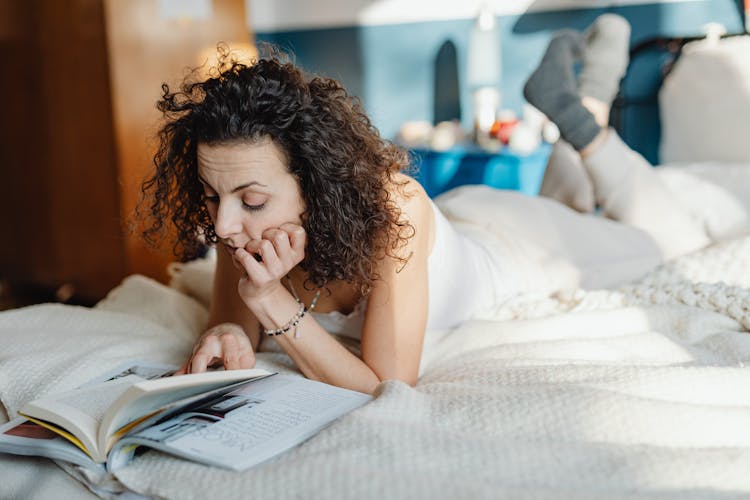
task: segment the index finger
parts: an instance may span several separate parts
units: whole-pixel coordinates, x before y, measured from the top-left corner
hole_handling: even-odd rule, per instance
[[[208,365],[215,358],[221,358],[221,347],[216,337],[210,336],[205,338],[200,346],[193,354],[192,358],[189,362],[188,373],[199,373],[207,371]]]
[[[190,373],[201,373],[207,371],[209,356],[199,351],[199,352],[194,355],[190,363]]]
[[[250,253],[244,248],[238,248],[235,252],[234,259],[242,268],[248,276],[259,276],[265,272],[265,267],[256,258],[254,253]]]

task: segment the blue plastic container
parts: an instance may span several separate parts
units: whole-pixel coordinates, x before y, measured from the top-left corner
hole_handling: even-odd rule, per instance
[[[410,150],[417,170],[414,176],[424,187],[428,195],[432,197],[458,186],[470,184],[484,184],[500,189],[516,190],[531,196],[538,195],[552,146],[544,144],[534,152],[528,155],[517,155],[505,149],[498,153],[489,153],[470,147],[457,147],[445,152],[419,149]]]

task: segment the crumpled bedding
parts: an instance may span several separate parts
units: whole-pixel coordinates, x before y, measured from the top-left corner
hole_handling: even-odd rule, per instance
[[[237,474],[149,451],[117,473],[117,484],[141,495],[163,498],[410,498],[734,498],[750,494],[750,370],[750,241],[750,236],[719,244],[660,267],[640,281],[615,290],[575,291],[548,296],[525,296],[499,305],[492,318],[467,322],[454,331],[428,331],[420,380],[415,388],[394,380],[380,384],[375,401],[345,416],[297,448],[254,469]],[[94,309],[47,304],[0,313],[0,401],[10,416],[28,399],[77,386],[124,359],[138,358],[178,363],[186,356],[208,316],[203,303],[141,276],[131,276]],[[258,366],[289,373],[297,373],[284,353],[258,353]],[[99,495],[116,498],[118,489],[104,480]],[[29,460],[30,476],[42,467]]]

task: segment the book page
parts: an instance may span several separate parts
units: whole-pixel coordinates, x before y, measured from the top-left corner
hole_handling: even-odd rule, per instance
[[[121,364],[93,380],[84,386],[116,379],[129,375],[135,375],[144,380],[152,380],[169,376],[173,374],[179,366],[152,362],[141,360],[133,360]]]
[[[41,456],[53,459],[63,460],[89,468],[97,468],[102,466],[96,466],[84,452],[73,446],[68,441],[52,431],[25,419],[20,417],[0,426],[0,453],[10,453],[18,455]]]
[[[96,461],[100,462],[104,461],[97,447],[97,431],[104,416],[113,403],[132,386],[143,379],[134,375],[128,375],[123,377],[38,399],[24,405],[19,413],[24,416],[32,417],[55,424],[71,433],[80,440],[86,452]]]
[[[175,370],[175,366],[147,362],[139,360],[124,363],[100,375],[77,389],[42,397],[23,406],[19,413],[52,423],[74,435],[81,443],[72,442],[98,461],[103,462],[104,458],[98,449],[96,435],[102,419],[114,402],[131,387],[137,383],[171,374]]]
[[[107,411],[118,398],[133,385],[142,379],[132,375],[70,392],[57,395],[47,399],[55,402],[54,406],[50,405],[57,413],[74,411],[84,415],[92,420],[96,430]]]
[[[193,374],[188,374],[138,382],[121,395],[111,407],[104,417],[99,427],[97,439],[99,449],[108,451],[110,444],[110,437],[117,434],[119,430],[138,420],[171,403],[195,395],[211,391],[234,383],[270,375],[268,371],[262,369],[255,368],[238,370],[219,370]]]
[[[195,460],[236,470],[243,470],[262,462],[300,443],[339,417],[371,400],[371,396],[302,378],[278,375],[245,384],[241,388],[212,400],[159,424],[123,439],[123,442],[136,442]]]
[[[43,397],[33,402],[35,406],[43,406],[52,411],[67,414],[74,411],[76,419],[83,414],[85,420],[90,420],[86,427],[93,425],[97,428],[103,417],[115,401],[131,386],[139,382],[161,378],[174,372],[174,366],[156,364],[140,361],[132,361],[123,364],[76,389]],[[55,420],[45,419],[53,422]]]

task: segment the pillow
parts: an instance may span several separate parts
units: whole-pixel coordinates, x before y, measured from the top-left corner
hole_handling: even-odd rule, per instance
[[[213,279],[216,263],[216,250],[211,248],[205,257],[184,263],[178,262],[173,262],[168,265],[167,270],[170,277],[169,286],[193,298],[207,308],[210,306],[213,286]]]
[[[656,169],[669,190],[680,203],[702,224],[712,241],[723,241],[750,233],[750,163],[744,164],[723,163],[714,161],[689,164],[679,164],[665,165]]]
[[[750,134],[750,36],[739,36],[721,40],[710,38],[686,44],[681,55],[670,74],[666,78],[660,91],[659,98],[662,132],[660,147],[660,163],[714,161],[750,163],[750,148],[747,143]]]

